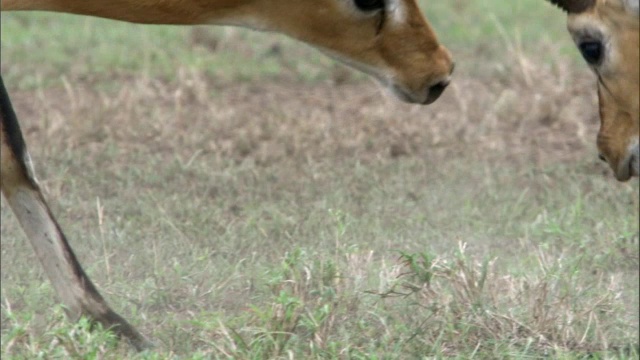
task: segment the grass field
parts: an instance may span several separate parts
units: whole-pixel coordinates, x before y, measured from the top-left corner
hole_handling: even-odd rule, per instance
[[[579,59],[565,31],[563,15],[540,0],[521,0],[507,6],[501,1],[423,1],[423,7],[441,39],[454,53],[457,64],[453,83],[440,100],[428,107],[406,105],[384,94],[371,81],[304,46],[277,35],[227,28],[141,26],[89,18],[52,14],[2,13],[2,70],[43,188],[85,269],[114,308],[157,344],[156,350],[138,354],[103,330],[88,331],[88,322],[69,323],[10,209],[2,202],[1,350],[3,359],[210,359],[538,359],[639,359],[639,182],[618,183],[596,156],[595,139],[598,123],[593,77]]]

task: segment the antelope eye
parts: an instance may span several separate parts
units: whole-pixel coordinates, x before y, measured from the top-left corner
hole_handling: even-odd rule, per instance
[[[597,41],[586,41],[579,44],[578,46],[583,57],[590,65],[598,65],[602,62],[603,52],[603,47],[601,42]]]
[[[361,10],[364,11],[372,11],[382,9],[384,8],[384,0],[354,0],[355,5]]]

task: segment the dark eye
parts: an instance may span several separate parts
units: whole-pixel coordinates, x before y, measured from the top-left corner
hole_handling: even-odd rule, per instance
[[[382,9],[384,8],[384,0],[354,0],[355,5],[361,10],[364,11],[372,11]]]
[[[601,42],[597,41],[587,41],[579,44],[578,46],[583,57],[590,65],[599,65],[602,61],[603,51],[603,47]]]

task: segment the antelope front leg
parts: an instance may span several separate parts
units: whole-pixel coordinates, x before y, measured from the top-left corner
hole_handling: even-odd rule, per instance
[[[127,338],[137,350],[152,347],[151,343],[123,318],[111,309],[81,267],[56,220],[50,210],[33,174],[29,156],[14,112],[8,94],[0,76],[0,102],[1,168],[0,185],[2,192],[21,225],[36,253],[59,298],[65,306],[68,317],[75,320],[84,315],[100,323],[113,331],[119,336]]]

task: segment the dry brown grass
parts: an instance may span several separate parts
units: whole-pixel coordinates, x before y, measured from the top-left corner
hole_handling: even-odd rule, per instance
[[[558,356],[558,350],[571,349],[578,352],[591,353],[607,349],[629,354],[639,349],[622,348],[610,343],[610,337],[621,326],[626,326],[625,321],[613,322],[606,318],[615,313],[616,299],[625,290],[618,277],[600,278],[598,284],[588,283],[577,277],[559,277],[559,269],[571,264],[539,249],[530,249],[537,252],[538,268],[532,269],[524,276],[506,275],[495,269],[496,259],[480,261],[468,256],[465,243],[459,243],[459,249],[446,256],[434,256],[427,253],[401,255],[404,266],[397,269],[396,278],[385,292],[377,294],[383,298],[410,298],[415,307],[414,313],[405,313],[404,322],[414,327],[414,336],[419,338],[417,346],[437,346],[442,355],[451,356],[457,354],[458,349],[476,343],[476,350],[482,353],[500,343],[511,343],[516,348],[528,348],[549,356]],[[601,287],[609,290],[593,295],[593,287]]]
[[[168,82],[152,78],[112,75],[113,82],[108,90],[96,86],[97,79],[65,79],[64,86],[32,92],[14,92],[13,98],[29,142],[45,146],[32,146],[33,151],[55,152],[57,146],[91,152],[101,150],[101,144],[112,144],[135,151],[176,154],[186,162],[194,156],[205,156],[220,159],[251,160],[258,164],[273,164],[282,161],[303,161],[307,158],[357,157],[363,159],[411,156],[439,158],[444,161],[460,155],[539,164],[573,161],[595,156],[594,138],[598,127],[592,76],[586,71],[570,69],[568,64],[559,63],[527,70],[535,75],[534,82],[517,69],[500,69],[485,77],[472,78],[464,74],[457,75],[451,87],[436,104],[427,108],[400,103],[368,83],[349,81],[338,84],[332,81],[309,85],[285,78],[254,83],[221,83],[195,70],[181,69],[175,81]]]

